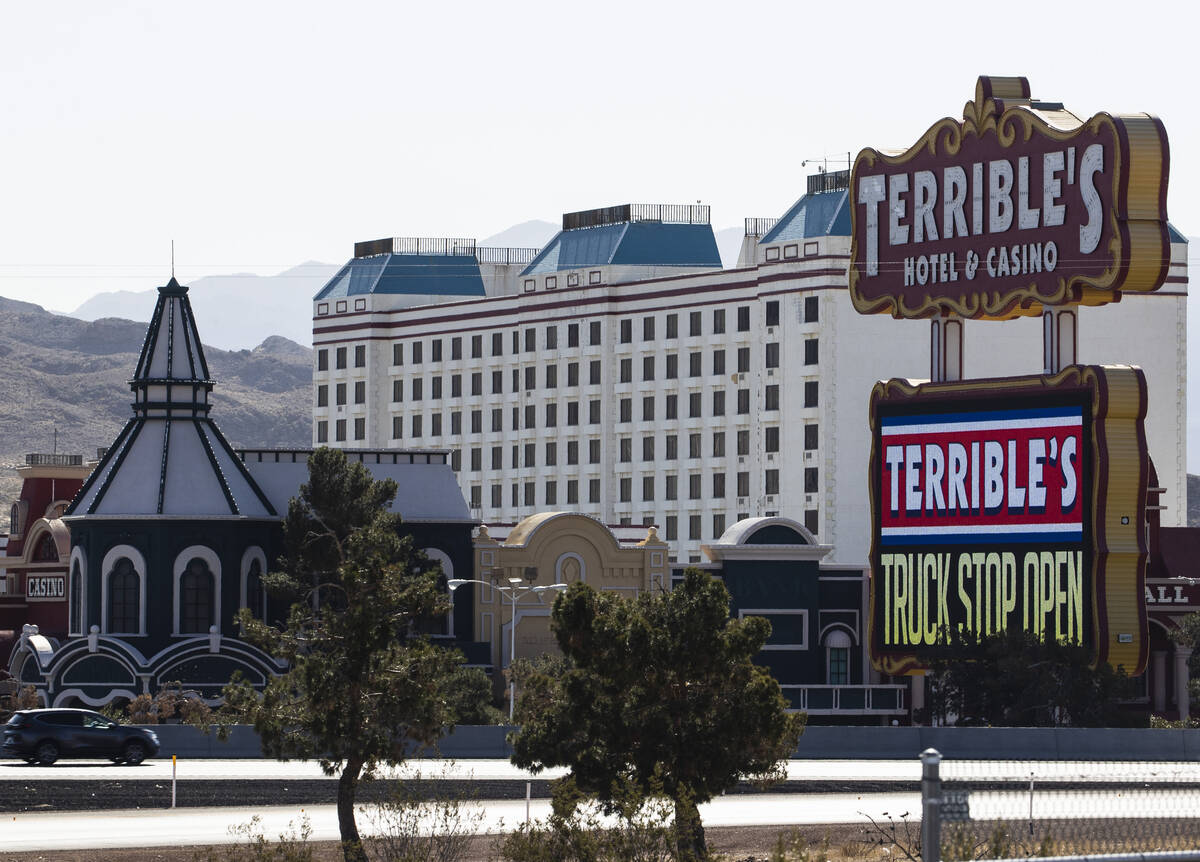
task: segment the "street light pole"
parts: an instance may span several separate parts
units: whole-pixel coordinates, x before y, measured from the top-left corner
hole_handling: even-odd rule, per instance
[[[548,591],[561,591],[566,589],[568,585],[564,583],[520,588],[521,578],[508,578],[509,586],[504,586],[477,579],[450,579],[446,584],[452,593],[460,586],[469,583],[491,587],[508,595],[511,606],[509,667],[515,658],[515,645],[516,615],[519,599],[526,594],[539,595]],[[515,709],[515,681],[510,670],[510,687],[509,722],[512,723]]]

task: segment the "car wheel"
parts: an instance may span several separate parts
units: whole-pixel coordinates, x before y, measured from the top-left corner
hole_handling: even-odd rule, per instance
[[[32,765],[37,763],[37,757],[25,757],[24,760],[27,764]]]
[[[48,766],[56,762],[59,756],[59,748],[53,741],[44,741],[38,745],[35,751],[35,759],[37,763]]]
[[[121,760],[128,765],[139,765],[145,758],[147,753],[146,746],[140,742],[135,740],[127,743],[123,748]]]
[[[109,757],[110,761],[114,764],[120,765],[123,762],[121,757]]]

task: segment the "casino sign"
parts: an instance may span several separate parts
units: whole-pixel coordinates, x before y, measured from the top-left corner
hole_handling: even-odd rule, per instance
[[[1097,114],[1084,122],[1058,104],[1033,101],[1025,78],[980,77],[973,102],[966,103],[962,122],[947,118],[935,123],[916,144],[897,156],[866,148],[856,156],[851,181],[852,235],[849,291],[859,313],[890,313],[897,318],[925,318],[945,315],[998,320],[1041,313],[1044,308],[1075,304],[1096,305],[1118,300],[1122,291],[1152,292],[1164,282],[1170,257],[1165,205],[1170,152],[1162,122],[1148,115]]]
[[[1088,646],[1096,663],[1106,661],[1135,675],[1145,669],[1147,633],[1143,603],[1147,554],[1145,522],[1149,467],[1143,424],[1147,400],[1144,374],[1132,367],[1072,366],[1056,375],[913,385],[900,379],[876,384],[869,401],[873,443],[869,467],[874,526],[872,540],[871,653],[877,669],[903,674],[952,653],[952,635],[983,636],[1017,628],[1038,636]]]

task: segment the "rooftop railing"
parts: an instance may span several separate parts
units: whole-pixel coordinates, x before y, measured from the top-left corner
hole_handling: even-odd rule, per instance
[[[479,263],[486,264],[527,264],[532,262],[542,249],[533,248],[478,247],[476,251],[476,258]]]
[[[80,466],[83,462],[83,456],[78,454],[55,454],[35,453],[25,455],[26,466]]]
[[[710,223],[710,206],[701,204],[683,205],[661,204],[626,204],[563,214],[562,227],[564,231],[630,222],[653,222],[677,224],[706,225]]]
[[[473,257],[480,263],[499,264],[528,264],[536,257],[541,249],[528,248],[477,247],[475,238],[464,238],[395,237],[355,243],[355,258],[360,258],[386,254]]]
[[[778,224],[779,218],[745,218],[745,236],[762,237]]]
[[[842,170],[815,174],[807,176],[807,194],[817,194],[833,192],[848,189],[850,184],[850,170]]]

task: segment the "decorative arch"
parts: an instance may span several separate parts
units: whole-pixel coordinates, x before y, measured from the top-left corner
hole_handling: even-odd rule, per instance
[[[53,707],[61,707],[75,700],[81,701],[94,708],[102,707],[119,698],[125,698],[131,701],[137,696],[134,692],[123,688],[115,688],[111,690],[102,698],[92,698],[80,688],[68,688],[58,692],[54,699]],[[45,696],[43,692],[42,697],[45,702]]]
[[[851,674],[850,667],[850,656],[853,643],[851,635],[845,627],[840,625],[835,625],[828,628],[822,639],[822,644],[825,651],[826,679],[829,685],[850,685]]]
[[[437,563],[441,567],[443,576],[440,583],[444,584],[455,576],[453,563],[447,553],[437,548],[424,548],[420,551],[432,562]],[[444,636],[453,637],[454,631],[453,592],[447,588],[447,592],[450,596],[451,608],[444,616],[443,632]]]
[[[555,583],[570,583],[567,579],[573,573],[580,582],[586,582],[586,564],[582,556],[574,552],[566,552],[559,556],[555,563]]]
[[[146,589],[147,581],[145,560],[141,552],[131,545],[121,544],[112,547],[104,556],[101,567],[101,611],[100,628],[103,633],[127,636],[142,636],[146,634]],[[121,607],[126,607],[125,602],[136,601],[136,610],[134,614],[135,630],[121,631],[110,628],[110,614],[119,608],[114,607],[114,599],[121,600]],[[121,560],[129,560],[128,568],[121,564]],[[136,584],[130,580],[136,577]],[[130,595],[131,589],[135,595]]]
[[[267,573],[267,564],[265,552],[258,546],[250,546],[243,552],[240,569],[241,576],[239,593],[241,607],[250,608],[256,619],[266,619],[267,601],[266,591],[261,582],[261,577]],[[256,563],[257,567],[257,574],[254,570]]]
[[[210,627],[215,627],[219,634],[221,615],[221,592],[222,570],[219,558],[211,548],[201,545],[194,545],[186,548],[177,555],[172,568],[173,576],[173,626],[172,633],[177,636],[196,635],[207,635]],[[194,576],[203,575],[202,571],[189,571],[189,566],[193,560],[201,561],[211,577],[205,588],[209,591],[207,598],[207,610],[208,626],[204,626],[204,631],[184,631],[182,627],[184,620],[183,606],[184,602],[183,590],[186,574],[190,583]],[[200,586],[199,584],[189,584],[189,593]],[[198,601],[205,597],[198,595],[189,595],[193,600]]]
[[[86,632],[87,622],[87,559],[81,547],[75,546],[71,551],[68,573],[68,633],[72,635],[82,635]]]

